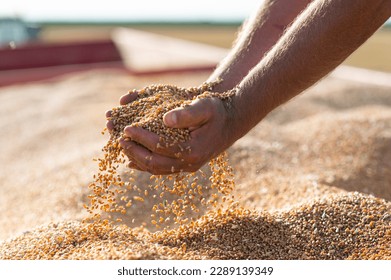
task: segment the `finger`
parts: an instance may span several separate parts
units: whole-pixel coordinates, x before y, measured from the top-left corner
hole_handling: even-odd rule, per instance
[[[110,118],[112,113],[112,110],[108,110],[108,112],[107,110],[105,114],[106,118]]]
[[[129,126],[124,129],[125,135],[135,142],[147,148],[151,152],[166,156],[173,158],[179,158],[181,150],[180,147],[176,145],[172,146],[168,145],[168,146],[160,141],[160,137],[155,133],[149,131],[140,127],[133,127]]]
[[[112,131],[114,129],[114,125],[112,121],[107,121],[106,124],[107,129],[110,131]]]
[[[128,166],[129,168],[141,171],[146,171],[141,168],[136,164],[133,162],[131,160],[128,164]]]
[[[135,164],[140,168],[153,174],[158,175],[162,175],[176,173],[184,170],[184,163],[180,160],[167,157],[159,155],[160,154],[153,153],[144,147],[132,141],[128,141],[120,140],[119,142],[125,153],[131,160]]]
[[[137,99],[138,95],[139,94],[135,91],[129,91],[128,93],[120,97],[120,105],[125,105]]]
[[[168,127],[177,128],[191,128],[198,127],[205,123],[210,118],[212,114],[211,109],[212,111],[210,100],[208,99],[198,99],[192,102],[189,106],[182,108],[178,108],[166,113],[163,117],[163,121]]]
[[[138,93],[136,92],[131,91],[126,94],[120,97],[120,104],[123,105],[127,104],[133,101],[138,98]],[[105,114],[106,118],[110,118],[112,114],[112,110],[107,110]]]

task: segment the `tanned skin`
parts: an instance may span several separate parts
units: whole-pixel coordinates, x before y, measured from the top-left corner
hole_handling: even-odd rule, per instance
[[[126,127],[124,132],[132,141],[119,141],[129,159],[129,167],[155,174],[170,174],[171,170],[196,171],[209,160],[225,150],[250,130],[275,108],[289,100],[311,86],[335,68],[371,36],[391,15],[391,0],[316,0],[311,2],[302,0],[266,0],[256,15],[246,23],[231,52],[216,69],[208,81],[212,81],[219,77],[225,80],[215,90],[222,92],[237,87],[237,92],[228,106],[216,98],[198,100],[186,108],[172,110],[163,117],[166,126],[178,128],[190,128],[192,137],[186,145],[191,147],[191,153],[182,155],[184,160],[175,158],[178,148],[157,148],[159,137],[155,134],[140,128]],[[120,103],[125,104],[134,100],[138,94],[122,96]],[[109,121],[107,126],[110,130],[113,126]]]

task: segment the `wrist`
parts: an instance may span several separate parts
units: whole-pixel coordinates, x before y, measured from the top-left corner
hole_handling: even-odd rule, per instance
[[[234,134],[235,141],[245,135],[255,126],[270,113],[273,109],[268,99],[268,95],[264,92],[262,92],[254,87],[239,86],[235,88],[235,94],[231,97],[230,104],[230,115],[229,122]]]
[[[226,113],[224,129],[224,138],[227,139],[227,143],[228,147],[227,148],[247,133],[249,129],[247,129],[247,119],[248,115],[244,114],[247,110],[241,106],[240,97],[240,89],[236,87],[229,91],[234,94],[228,98],[221,100],[225,109]]]

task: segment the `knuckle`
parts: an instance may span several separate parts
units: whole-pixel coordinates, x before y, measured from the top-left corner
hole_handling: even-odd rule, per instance
[[[200,100],[200,106],[202,106],[202,108],[208,109],[213,108],[213,104],[215,103],[217,98],[207,98]]]
[[[192,113],[190,109],[185,109],[181,110],[177,112],[179,119],[188,119],[192,117]]]

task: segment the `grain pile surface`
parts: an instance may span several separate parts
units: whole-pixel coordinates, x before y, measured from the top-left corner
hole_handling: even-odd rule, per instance
[[[130,87],[141,88],[156,81],[187,87],[202,83],[209,73],[132,79],[114,72],[92,72],[42,84],[9,87],[0,89],[0,124],[5,136],[1,139],[0,208],[0,259],[391,259],[391,89],[347,82],[333,78],[327,78],[310,90],[272,113],[261,123],[229,149],[229,160],[235,171],[236,184],[233,193],[238,202],[236,208],[214,209],[181,226],[160,231],[151,224],[148,211],[155,201],[146,201],[130,207],[125,215],[119,215],[127,225],[100,223],[90,224],[81,222],[89,215],[82,206],[88,203],[89,186],[97,164],[90,159],[99,156],[99,151],[107,139],[99,134],[105,118],[102,112],[115,106],[119,96]],[[136,171],[132,175],[138,187],[150,181],[150,174]],[[126,170],[118,169],[119,173],[126,177]],[[132,223],[134,216],[138,221]]]

